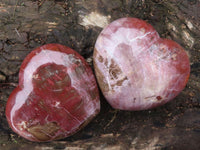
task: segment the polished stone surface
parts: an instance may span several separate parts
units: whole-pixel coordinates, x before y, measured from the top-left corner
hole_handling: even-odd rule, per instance
[[[67,47],[57,44],[47,44],[36,49],[29,54],[22,63],[19,74],[19,85],[11,94],[8,100],[6,108],[6,116],[9,124],[12,129],[21,136],[32,141],[49,141],[66,137],[72,135],[89,122],[100,110],[100,105],[98,89],[92,70],[85,61],[83,57],[73,50]]]
[[[103,29],[96,42],[93,56],[94,60],[94,66],[97,79],[101,89],[106,99],[114,108],[124,110],[143,110],[148,109],[162,105],[175,98],[184,88],[188,80],[190,72],[190,65],[188,55],[180,45],[169,39],[162,39],[151,25],[142,20],[135,18],[122,18],[113,22]]]

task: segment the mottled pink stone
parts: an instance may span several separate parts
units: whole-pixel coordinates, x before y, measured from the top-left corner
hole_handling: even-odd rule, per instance
[[[124,110],[144,110],[159,106],[164,104],[176,97],[184,88],[188,80],[190,72],[190,65],[188,56],[182,47],[173,41],[168,39],[162,39],[151,25],[142,20],[135,18],[122,18],[113,22],[103,29],[103,30],[98,37],[95,46],[93,58],[94,62],[94,67],[97,79],[101,89],[107,101],[111,104],[113,108]]]
[[[67,47],[57,44],[47,44],[36,49],[29,54],[22,63],[19,74],[19,85],[11,94],[8,100],[6,108],[6,116],[9,124],[13,131],[25,138],[32,141],[49,141],[66,137],[72,135],[89,122],[100,110],[100,105],[98,89],[92,70],[81,56],[73,50]]]

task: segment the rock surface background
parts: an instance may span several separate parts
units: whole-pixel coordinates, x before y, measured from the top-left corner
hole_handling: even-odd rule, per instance
[[[200,83],[200,0],[107,0],[16,0],[1,0],[0,5],[0,149],[7,150],[28,150],[38,150],[43,149],[47,150],[60,149],[66,150],[71,149],[75,149],[79,150],[86,149],[131,149],[135,150],[144,149],[200,149]],[[118,18],[127,16],[136,17],[145,20],[154,26],[162,38],[172,39],[179,43],[189,53],[191,64],[191,75],[188,83],[183,92],[171,102],[163,106],[151,110],[135,112],[119,111],[112,109],[101,94],[101,112],[88,126],[73,136],[62,140],[45,143],[38,143],[30,142],[16,135],[8,126],[5,116],[5,108],[8,96],[18,83],[18,72],[21,64],[26,55],[35,48],[44,44],[51,43],[59,43],[70,47],[76,50],[80,54],[92,65],[92,54],[95,41],[102,28],[110,22]]]

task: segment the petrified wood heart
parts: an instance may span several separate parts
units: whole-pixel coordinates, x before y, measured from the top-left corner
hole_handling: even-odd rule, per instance
[[[106,27],[104,29],[100,34],[96,42],[93,57],[96,76],[101,89],[105,97],[114,108],[125,110],[143,110],[162,105],[176,97],[185,86],[188,80],[190,72],[190,65],[188,56],[182,47],[173,41],[168,39],[162,39],[151,25],[142,20],[135,18],[122,18],[113,22]]]
[[[6,117],[11,128],[17,133],[28,140],[35,141],[47,141],[64,138],[74,133],[84,126],[99,112],[100,108],[99,94],[95,79],[92,70],[81,56],[73,50],[67,47],[57,44],[47,44],[36,49],[29,54],[22,63],[19,74],[19,85],[11,94],[8,100],[6,108]]]

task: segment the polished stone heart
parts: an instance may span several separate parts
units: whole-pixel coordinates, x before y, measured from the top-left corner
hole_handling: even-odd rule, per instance
[[[36,49],[29,54],[22,63],[19,74],[19,85],[11,94],[8,100],[6,108],[6,116],[9,124],[12,129],[21,136],[32,141],[49,141],[64,138],[73,134],[87,124],[100,110],[100,105],[98,89],[92,70],[81,56],[73,50],[67,47],[57,44],[47,44]]]
[[[93,56],[95,73],[102,92],[107,100],[114,108],[124,110],[143,110],[148,109],[165,104],[166,103],[176,97],[184,88],[188,80],[190,72],[190,65],[188,56],[182,47],[173,41],[168,39],[162,39],[151,25],[142,20],[135,18],[122,18],[113,22],[103,29],[96,42]]]

